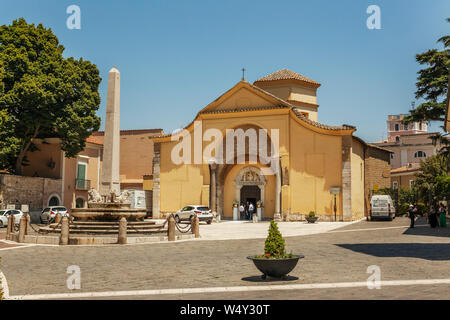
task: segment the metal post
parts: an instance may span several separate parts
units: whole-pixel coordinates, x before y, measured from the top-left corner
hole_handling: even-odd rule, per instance
[[[335,223],[337,220],[337,213],[336,198],[336,194],[334,194],[334,209]]]

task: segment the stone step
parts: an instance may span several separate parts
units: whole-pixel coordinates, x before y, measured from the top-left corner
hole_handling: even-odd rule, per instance
[[[78,225],[117,225],[120,223],[117,221],[73,221],[72,225],[73,224]],[[147,221],[128,221],[127,224],[130,225],[153,225],[157,223],[154,221],[149,221],[145,220]]]
[[[91,230],[100,229],[113,230],[117,230],[119,229],[119,225],[104,226],[105,225],[75,225],[71,224],[69,227],[71,231],[72,229],[81,230]],[[127,228],[131,230],[136,229],[140,230],[143,229],[155,229],[162,228],[162,225],[157,224],[159,225],[154,224],[156,225],[128,225]],[[61,229],[61,226],[58,226],[57,229]],[[54,226],[50,226],[50,228],[54,228]]]
[[[70,229],[69,235],[70,234],[118,234],[118,230],[108,229],[94,229],[90,230],[82,229]],[[163,234],[167,234],[167,230],[163,229],[158,229],[152,228],[154,229],[137,229],[135,230],[131,229],[127,229],[127,234],[139,234],[143,233],[148,234],[156,234],[160,233]],[[41,227],[40,230],[47,233],[60,234],[61,230],[57,228],[55,229],[47,227]]]

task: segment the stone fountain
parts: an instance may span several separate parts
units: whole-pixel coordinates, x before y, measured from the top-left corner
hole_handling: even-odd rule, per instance
[[[71,208],[71,215],[77,220],[85,221],[89,220],[102,221],[117,221],[124,216],[129,221],[143,220],[146,215],[146,209],[130,209],[131,204],[128,200],[130,193],[127,191],[122,191],[118,197],[114,191],[111,191],[109,196],[102,196],[94,189],[89,190],[89,199],[87,208]]]

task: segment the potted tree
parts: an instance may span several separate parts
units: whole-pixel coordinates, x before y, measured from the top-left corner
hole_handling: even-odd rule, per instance
[[[258,270],[263,272],[262,279],[266,279],[267,276],[284,279],[286,279],[287,275],[294,269],[300,259],[305,257],[302,255],[286,254],[285,247],[285,241],[281,234],[275,221],[272,220],[269,228],[268,235],[265,241],[264,255],[260,255],[248,256],[247,258],[253,261]]]
[[[315,212],[314,211],[310,211],[308,217],[307,215],[306,219],[308,222],[309,223],[315,223],[317,221],[318,217],[315,216]]]

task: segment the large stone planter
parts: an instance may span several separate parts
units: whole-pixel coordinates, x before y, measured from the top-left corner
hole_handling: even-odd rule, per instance
[[[315,223],[318,219],[318,217],[310,217],[308,216],[304,219],[306,219],[308,223]]]
[[[294,269],[298,262],[298,260],[305,257],[302,255],[294,255],[294,258],[278,259],[256,258],[252,256],[248,256],[247,258],[253,261],[258,270],[263,272],[262,279],[266,279],[267,276],[284,279],[290,272]]]

